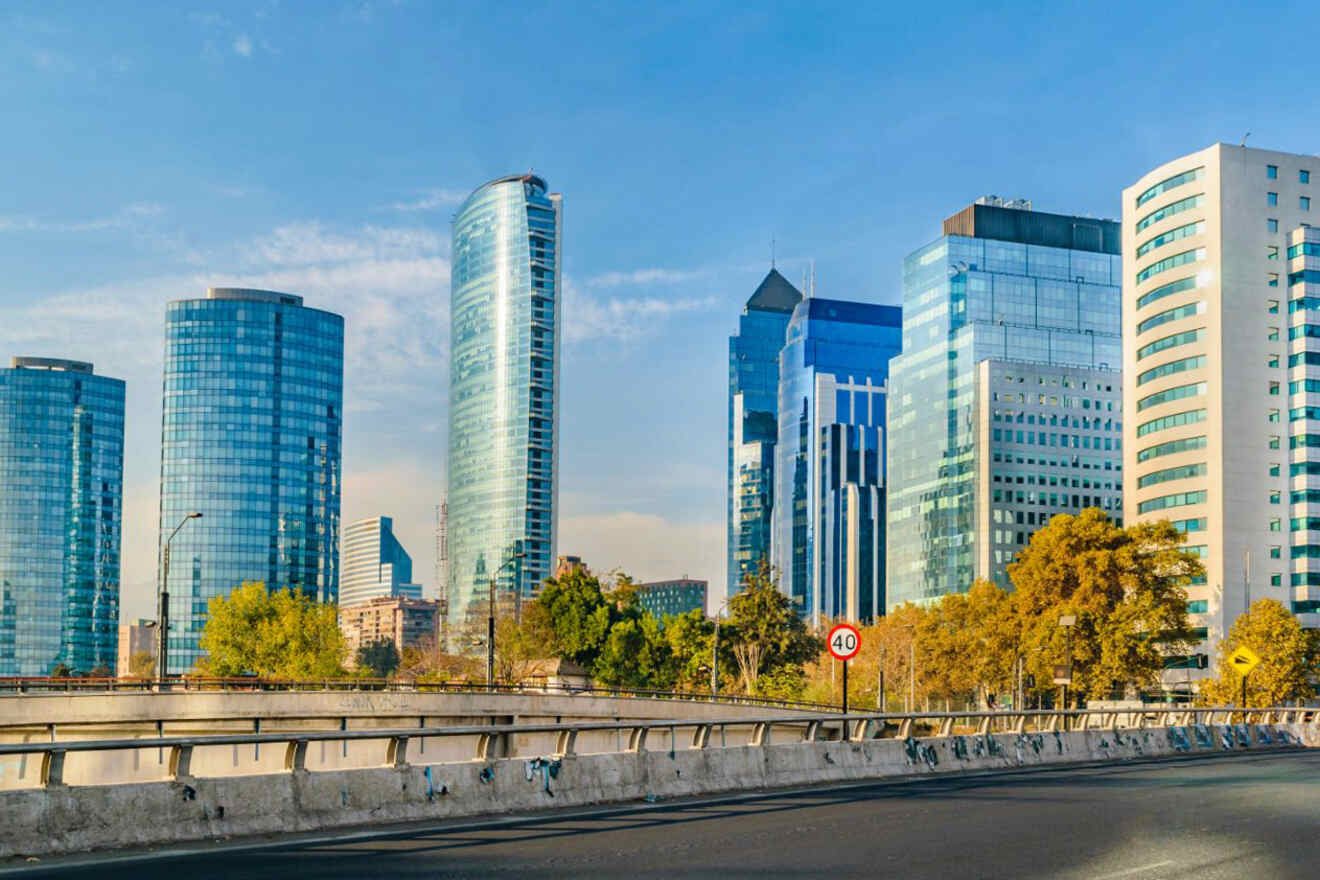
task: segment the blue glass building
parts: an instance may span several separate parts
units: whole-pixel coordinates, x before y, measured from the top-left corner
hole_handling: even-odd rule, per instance
[[[1003,203],[991,196],[945,220],[942,237],[910,254],[904,261],[903,354],[891,364],[888,460],[888,606],[967,590],[977,576],[1001,580],[1009,556],[1052,514],[1094,505],[1114,509],[1121,494],[1121,452],[1115,448],[1121,435],[1121,405],[1114,409],[1121,382],[1119,225],[1113,221],[1032,211],[1028,202]],[[995,492],[1012,497],[1013,509],[993,508]],[[1002,539],[998,561],[985,550],[996,535]],[[996,362],[993,369],[977,367],[987,359]]]
[[[45,676],[61,663],[84,675],[98,668],[116,670],[120,576],[125,387],[124,381],[94,374],[91,363],[55,359],[16,357],[9,369],[0,369],[0,676]]]
[[[775,455],[772,561],[779,574],[781,589],[789,595],[800,612],[814,623],[841,618],[857,621],[872,619],[884,608],[884,486],[886,391],[890,359],[900,353],[902,310],[898,307],[808,297],[794,309],[778,361],[778,440]]]
[[[774,450],[778,435],[779,353],[783,346],[789,320],[803,295],[773,267],[747,302],[739,321],[739,332],[729,339],[729,382],[726,535],[727,577],[726,596],[738,592],[745,577],[770,557],[773,494]]]
[[[486,600],[490,577],[499,572],[499,590],[531,594],[553,571],[557,540],[559,345],[562,318],[560,268],[562,217],[562,196],[547,193],[545,180],[529,174],[503,177],[477,188],[458,209],[452,229],[451,332],[448,471],[448,615],[458,622]],[[505,562],[521,551],[526,557],[501,569]]]
[[[304,306],[300,296],[260,290],[212,288],[205,299],[174,301],[167,306],[163,396],[160,516],[160,545],[190,511],[204,516],[184,527],[173,540],[170,571],[170,674],[188,672],[201,657],[199,642],[210,598],[227,594],[244,581],[262,581],[270,588],[292,588],[320,601],[336,601],[338,588],[344,331],[342,316]]]
[[[364,602],[379,598],[399,597],[417,600],[422,598],[421,585],[412,582],[413,567],[411,558],[393,532],[392,517],[376,516],[351,523],[343,527],[341,536],[342,556],[338,601],[341,606]]]

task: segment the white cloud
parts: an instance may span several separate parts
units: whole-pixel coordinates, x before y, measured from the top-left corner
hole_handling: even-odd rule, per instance
[[[589,287],[608,287],[630,285],[673,284],[696,280],[708,275],[707,270],[683,270],[659,268],[644,268],[628,271],[613,271],[600,274],[587,279],[584,283]]]
[[[428,189],[420,192],[417,198],[410,201],[394,202],[387,206],[390,210],[402,212],[427,212],[457,205],[466,198],[467,193],[459,190],[447,189]]]
[[[42,48],[38,48],[31,51],[31,59],[34,66],[43,71],[51,73],[68,74],[75,72],[77,68],[76,64],[67,56],[54,50]]]
[[[242,246],[240,255],[246,264],[252,266],[295,266],[366,261],[406,260],[422,256],[442,253],[446,246],[446,240],[434,230],[422,227],[367,227],[351,233],[328,232],[319,222],[303,222],[278,227],[269,234]]]
[[[53,221],[25,216],[0,216],[0,232],[19,231],[69,233],[111,230],[134,229],[140,227],[144,221],[163,215],[166,209],[162,205],[154,203],[130,203],[110,215],[83,220],[67,221]]]
[[[570,279],[565,279],[565,314],[573,316],[571,321],[565,320],[565,340],[570,343],[598,339],[631,340],[655,330],[658,323],[680,315],[708,310],[717,305],[717,299],[711,296],[682,298],[638,297],[625,298],[613,297],[599,299],[579,289]]]
[[[237,36],[234,40],[232,46],[235,53],[243,57],[251,57],[253,50],[253,43],[250,37],[245,33]]]

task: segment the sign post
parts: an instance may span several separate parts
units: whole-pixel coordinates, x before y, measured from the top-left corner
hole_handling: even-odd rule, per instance
[[[1230,667],[1234,669],[1241,677],[1241,707],[1245,710],[1247,706],[1247,676],[1261,661],[1261,657],[1249,647],[1240,646],[1228,658]]]
[[[827,644],[830,654],[842,663],[842,713],[846,715],[848,711],[848,666],[851,659],[856,656],[860,649],[860,633],[853,625],[844,623],[834,626],[830,631],[827,638]]]

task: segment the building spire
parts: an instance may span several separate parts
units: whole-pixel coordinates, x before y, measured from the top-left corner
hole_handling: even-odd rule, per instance
[[[772,270],[776,268],[776,241],[774,236],[772,236],[771,249],[771,258]]]

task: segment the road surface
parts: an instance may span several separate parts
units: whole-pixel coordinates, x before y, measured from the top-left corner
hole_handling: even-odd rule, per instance
[[[401,878],[535,877],[720,878],[1039,878],[1253,880],[1320,877],[1320,752],[1289,752],[939,779],[624,807],[480,822],[465,820],[383,835],[366,830],[245,849],[232,842],[173,856],[155,852],[144,859],[60,866],[47,862],[21,875],[112,880],[251,878],[255,880],[378,877]]]

